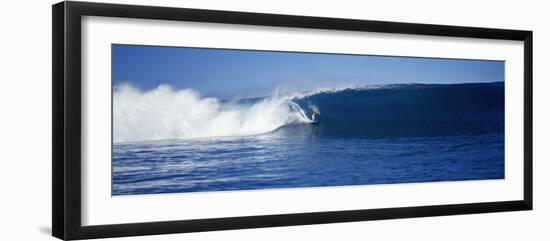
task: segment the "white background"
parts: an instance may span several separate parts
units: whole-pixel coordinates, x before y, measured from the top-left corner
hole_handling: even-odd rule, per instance
[[[534,30],[534,76],[535,94],[534,140],[535,210],[528,212],[516,212],[364,222],[214,232],[126,238],[120,240],[299,240],[331,240],[344,238],[348,240],[482,240],[548,240],[550,236],[547,226],[550,219],[550,188],[546,187],[550,182],[549,148],[545,137],[550,134],[548,108],[544,103],[550,103],[548,61],[550,37],[550,26],[544,1],[516,1],[512,3],[501,1],[457,1],[453,2],[433,1],[395,1],[391,0],[374,2],[341,0],[337,1],[252,1],[239,0],[225,1],[146,1],[119,1],[128,3],[165,4],[198,8],[324,16],[381,20],[524,29]],[[0,90],[0,108],[2,115],[0,119],[1,153],[0,185],[2,196],[0,203],[0,240],[54,240],[49,234],[51,227],[51,35],[51,5],[54,1],[11,1],[3,4],[0,25],[2,32],[0,48],[0,78],[2,84]]]

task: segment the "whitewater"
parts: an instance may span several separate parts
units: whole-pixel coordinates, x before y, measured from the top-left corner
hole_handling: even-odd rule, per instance
[[[246,103],[238,101],[222,101],[213,97],[204,97],[192,89],[182,89],[178,90],[168,85],[161,85],[154,89],[146,91],[142,91],[130,85],[122,85],[113,88],[113,141],[117,143],[127,142],[174,139],[257,135],[270,132],[282,126],[295,123],[307,123],[312,122],[301,107],[291,100],[296,96],[273,94],[275,95],[250,103]]]

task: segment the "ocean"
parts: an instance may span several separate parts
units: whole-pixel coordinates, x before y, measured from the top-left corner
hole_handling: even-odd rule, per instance
[[[168,193],[338,186],[473,180],[504,179],[504,82],[470,84],[404,84],[335,89],[290,95],[228,101],[202,97],[190,90],[174,90],[168,87],[160,87],[153,92],[141,93],[131,89],[114,90],[112,182],[112,195]],[[169,106],[179,111],[158,112],[158,96],[162,96],[162,107],[169,103],[179,103]],[[321,113],[317,121],[313,121],[310,117],[313,112]],[[132,102],[135,108],[126,108]]]

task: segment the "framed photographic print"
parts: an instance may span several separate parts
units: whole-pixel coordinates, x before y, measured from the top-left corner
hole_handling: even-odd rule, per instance
[[[78,239],[374,220],[524,210],[532,210],[532,31],[527,31],[222,11],[64,1],[53,6],[53,235],[62,239]]]

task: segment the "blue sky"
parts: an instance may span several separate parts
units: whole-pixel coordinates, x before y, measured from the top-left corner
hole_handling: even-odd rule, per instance
[[[417,83],[467,83],[504,81],[504,61],[494,61],[463,60],[355,55],[303,53],[234,50],[147,46],[112,45],[113,65],[113,85],[129,84],[144,91],[155,88],[161,84],[168,84],[177,89],[191,88],[206,96],[214,96],[222,99],[267,96],[272,94],[277,89],[281,92],[288,92],[347,86],[362,86],[372,84]]]

